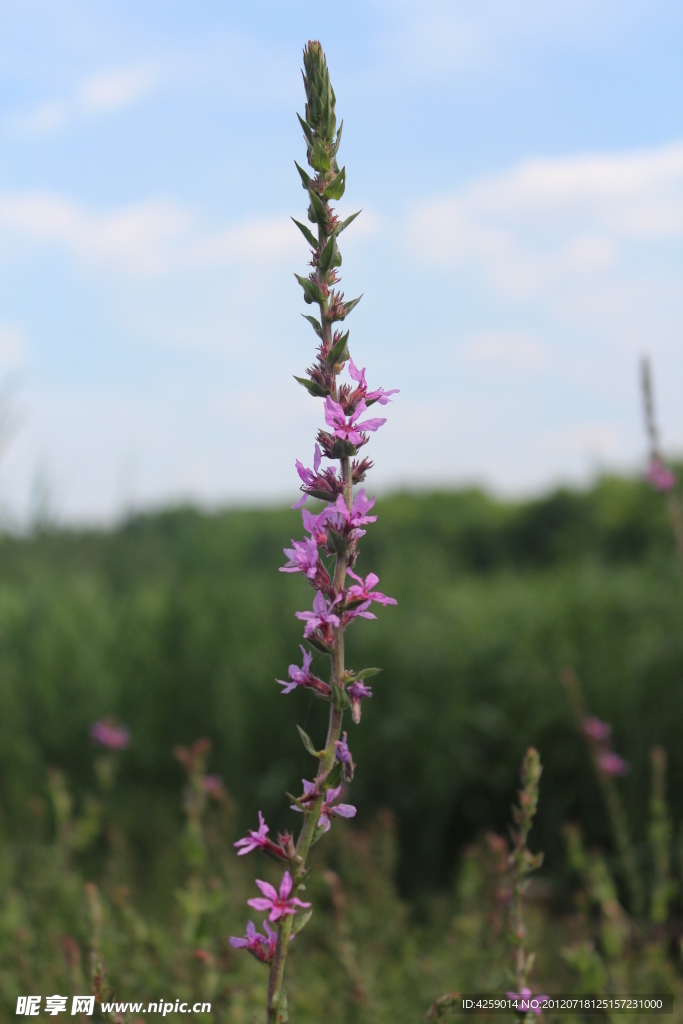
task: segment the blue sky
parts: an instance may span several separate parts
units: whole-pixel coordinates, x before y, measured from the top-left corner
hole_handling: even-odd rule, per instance
[[[644,455],[636,364],[642,351],[652,355],[662,436],[670,453],[683,451],[683,300],[681,284],[683,221],[683,7],[678,3],[536,0],[347,3],[337,17],[318,15],[308,3],[3,0],[0,23],[0,374],[12,399],[12,433],[0,466],[0,504],[6,516],[22,521],[47,490],[53,515],[67,522],[106,522],[130,510],[190,499],[211,507],[230,502],[295,500],[294,458],[309,462],[321,410],[292,379],[310,360],[314,337],[299,315],[304,308],[292,271],[304,272],[308,249],[288,217],[305,215],[305,199],[292,160],[306,157],[294,111],[303,109],[300,50],[307,38],[320,38],[326,50],[345,131],[340,155],[349,181],[341,209],[364,212],[342,240],[344,290],[365,297],[350,319],[352,354],[374,386],[402,389],[372,447],[376,488],[482,483],[502,493],[531,493],[560,481],[583,482],[603,467],[636,468]]]

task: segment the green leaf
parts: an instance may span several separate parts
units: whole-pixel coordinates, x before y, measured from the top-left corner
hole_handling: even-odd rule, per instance
[[[329,528],[327,534],[327,545],[329,550],[339,555],[344,555],[348,550],[348,542],[337,532],[331,528]]]
[[[292,217],[291,219],[300,230],[305,238],[314,249],[317,249],[318,245],[318,241],[315,236],[308,227],[304,225]]]
[[[324,790],[335,788],[341,784],[343,776],[343,766],[341,762],[337,761],[330,770],[326,777],[322,781],[322,785]]]
[[[333,180],[330,182],[324,190],[324,197],[331,200],[340,200],[344,194],[345,188],[345,167],[343,167]]]
[[[346,674],[349,681],[356,681],[372,677],[380,673],[383,670],[379,668],[367,668],[358,672],[350,673]]]
[[[319,195],[313,189],[309,188],[308,191],[310,198],[310,203],[308,215],[311,221],[320,225],[326,233],[327,230],[328,216],[324,205]]]
[[[305,749],[314,757],[320,759],[324,752],[318,752],[315,748],[308,734],[297,724],[297,729]]]
[[[293,927],[293,934],[298,935],[310,920],[313,913],[313,908],[304,913],[296,915]]]
[[[341,224],[335,228],[335,234],[338,235],[344,231],[356,218],[363,211],[361,210],[358,211],[341,222]]]
[[[321,325],[317,319],[311,315],[301,314],[312,326],[318,336],[322,338],[322,329]]]
[[[310,394],[314,397],[325,397],[330,393],[329,390],[324,389],[314,381],[294,375],[294,379],[307,389]]]
[[[294,275],[304,291],[304,301],[309,304],[316,302],[324,305],[325,299],[319,286],[309,278],[305,278],[297,274]]]
[[[294,161],[297,169],[301,177],[303,186],[304,188],[309,189],[311,183],[311,179],[307,173],[300,167],[296,161]]]
[[[323,274],[327,273],[330,269],[341,265],[342,260],[334,234],[331,234],[320,256],[319,263],[319,269]]]
[[[312,130],[306,122],[297,112],[297,117],[304,133],[307,142],[310,146],[312,148],[314,144],[314,135]]]
[[[335,157],[338,151],[341,140],[343,125],[343,118],[338,128],[337,133],[336,139],[331,149],[330,155],[333,159]]]
[[[330,171],[330,159],[325,149],[319,139],[316,139],[310,160],[312,167],[319,172],[325,174]]]
[[[360,301],[362,297],[362,295],[354,299],[344,303],[344,315],[338,319],[344,320],[346,317],[355,307]]]
[[[348,361],[349,356],[348,345],[349,330],[334,344],[326,358],[327,364],[331,366]]]

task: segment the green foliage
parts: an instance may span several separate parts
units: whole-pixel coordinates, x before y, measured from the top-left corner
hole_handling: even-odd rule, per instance
[[[656,743],[670,751],[670,789],[674,820],[683,817],[683,758],[678,737],[683,719],[681,589],[660,497],[636,481],[607,478],[585,493],[564,491],[524,505],[495,501],[478,491],[379,498],[379,521],[364,538],[363,557],[400,604],[370,628],[359,622],[349,631],[348,660],[351,670],[374,664],[384,667],[362,712],[368,729],[350,728],[349,742],[361,770],[353,790],[361,824],[380,806],[392,808],[399,825],[401,885],[407,890],[448,880],[459,850],[486,828],[504,829],[523,751],[533,742],[545,765],[535,837],[552,871],[565,861],[560,829],[566,820],[581,820],[588,840],[609,846],[609,832],[581,741],[575,732],[558,675],[564,664],[576,665],[592,712],[613,723],[615,747],[633,766],[622,784],[640,850],[646,840],[649,747]],[[324,742],[323,704],[302,691],[283,697],[274,681],[299,654],[300,628],[293,611],[309,606],[312,592],[300,577],[276,576],[284,544],[301,531],[299,514],[289,511],[229,511],[211,516],[184,509],[134,519],[112,532],[57,531],[0,541],[0,764],[4,818],[19,829],[37,792],[45,794],[46,766],[61,768],[72,781],[79,816],[86,817],[86,795],[95,789],[88,729],[93,719],[112,713],[133,731],[113,801],[135,849],[155,849],[171,815],[180,774],[171,749],[205,734],[212,738],[214,766],[240,800],[240,826],[250,828],[260,807],[273,827],[291,827],[291,815],[279,808],[282,790],[297,792],[309,761],[295,734],[298,720],[318,749]]]

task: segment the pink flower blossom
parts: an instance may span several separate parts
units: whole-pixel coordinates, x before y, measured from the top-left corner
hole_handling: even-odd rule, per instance
[[[277,939],[277,932],[270,928],[268,922],[264,920],[263,925],[267,935],[259,934],[252,921],[248,921],[245,938],[231,936],[229,940],[232,948],[245,948],[261,962],[267,964],[271,962],[275,951]]]
[[[304,528],[319,545],[326,544],[327,538],[326,524],[328,519],[333,512],[329,507],[325,507],[319,514],[314,515],[306,509],[302,509],[302,518]]]
[[[315,579],[318,569],[318,546],[316,540],[311,537],[302,541],[292,541],[293,547],[289,549],[284,549],[284,553],[288,556],[289,561],[278,571],[287,572],[303,572],[309,580]]]
[[[316,481],[321,462],[322,456],[321,450],[318,444],[315,444],[314,451],[314,466],[313,471],[307,468],[297,459],[295,463],[298,474],[305,486],[310,487],[314,485]],[[301,508],[307,499],[307,493],[291,507],[294,509]]]
[[[310,902],[304,902],[296,897],[290,898],[293,883],[289,872],[285,870],[280,886],[279,893],[270,883],[256,879],[256,883],[263,895],[248,900],[247,904],[257,911],[270,911],[268,920],[272,922],[286,916],[295,914],[299,908],[307,908],[311,906]]]
[[[347,688],[347,694],[349,698],[353,720],[355,724],[359,724],[361,717],[361,699],[365,697],[372,697],[372,690],[361,681],[356,681]]]
[[[329,697],[331,690],[329,684],[319,679],[310,672],[310,667],[313,656],[300,645],[303,657],[303,665],[301,669],[297,665],[291,664],[288,671],[290,682],[286,682],[281,680],[276,681],[285,688],[280,692],[287,694],[293,691],[298,686],[307,687],[313,689],[325,697]]]
[[[585,734],[591,739],[598,742],[606,740],[611,735],[612,727],[608,724],[595,717],[588,717],[583,720],[582,726]]]
[[[364,535],[366,531],[359,529],[363,525],[376,522],[377,516],[370,516],[366,514],[374,507],[375,498],[368,498],[363,487],[357,493],[353,499],[351,511],[347,508],[343,495],[338,496],[333,508],[336,519],[335,525],[344,525],[356,539]]]
[[[347,602],[355,602],[374,601],[383,605],[397,605],[397,600],[386,596],[378,591],[373,591],[369,589],[379,582],[379,577],[373,573],[369,573],[364,581],[349,568],[346,573],[359,582],[348,588],[347,595]]]
[[[353,609],[345,610],[342,615],[342,625],[345,627],[356,618],[361,617],[365,619],[377,619],[376,615],[368,610],[372,601],[368,599]]]
[[[598,761],[600,769],[607,774],[611,776],[622,776],[628,773],[630,766],[626,761],[613,751],[604,751],[599,756]]]
[[[122,726],[117,726],[112,718],[99,720],[92,724],[90,731],[90,737],[96,743],[111,750],[125,749],[129,745],[130,739],[130,734],[129,730]]]
[[[654,456],[645,474],[645,479],[657,490],[664,492],[671,491],[674,487],[676,482],[676,478],[674,474],[663,462],[659,456]]]
[[[296,617],[306,622],[303,638],[307,639],[318,629],[328,633],[332,627],[340,627],[340,618],[330,610],[341,600],[341,594],[337,596],[329,607],[323,594],[318,590],[313,598],[313,611],[295,612]]]
[[[341,792],[341,786],[328,789],[325,793],[321,807],[317,826],[324,828],[324,832],[329,831],[332,817],[339,816],[346,818],[353,818],[357,812],[356,806],[346,804],[339,804],[332,806],[333,801],[337,799]],[[307,805],[312,805],[320,794],[316,784],[307,780],[302,780],[304,792],[301,802]],[[291,809],[300,812],[302,808],[291,804]]]
[[[532,1012],[536,1015],[542,1015],[542,1005],[550,998],[546,995],[533,995],[529,988],[523,987],[520,993],[508,991],[507,998],[520,1004],[517,1008],[518,1011],[523,1013]]]
[[[269,829],[265,822],[260,809],[258,813],[259,819],[259,827],[257,831],[249,830],[248,836],[234,843],[234,847],[238,848],[238,856],[242,856],[258,848],[263,849],[267,847],[269,842],[267,836]]]
[[[363,415],[367,409],[365,400],[361,399],[347,420],[341,405],[335,401],[328,395],[325,400],[325,418],[327,425],[333,428],[333,436],[348,441],[355,446],[361,445],[364,439],[359,431],[375,432],[386,422],[386,418],[373,418],[361,422],[357,422],[359,416]]]
[[[349,373],[352,379],[357,382],[359,391],[368,404],[376,402],[383,406],[392,400],[389,396],[399,392],[399,389],[394,389],[387,391],[381,388],[371,392],[367,391],[367,383],[365,377],[365,368],[361,368],[360,372],[351,359],[349,361]]]

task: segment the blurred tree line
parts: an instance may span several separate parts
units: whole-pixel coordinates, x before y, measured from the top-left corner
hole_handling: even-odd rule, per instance
[[[378,522],[365,537],[358,571],[379,573],[382,591],[398,598],[398,608],[380,609],[378,624],[355,623],[349,634],[349,667],[381,666],[359,727],[348,724],[349,740],[358,768],[353,790],[361,829],[384,807],[393,811],[399,828],[399,881],[407,894],[448,880],[460,851],[486,828],[504,830],[523,752],[533,742],[545,763],[535,841],[551,871],[563,872],[562,823],[579,820],[589,841],[610,846],[606,820],[582,741],[576,733],[558,675],[569,664],[580,674],[592,713],[614,724],[614,747],[632,766],[622,785],[638,844],[645,840],[649,748],[657,742],[669,750],[673,819],[683,818],[683,758],[679,738],[683,722],[683,587],[661,498],[639,480],[604,477],[586,492],[561,489],[536,500],[504,503],[478,490],[386,496],[377,501]],[[298,720],[317,742],[324,732],[324,706],[305,691],[282,697],[275,682],[299,656],[301,630],[293,611],[309,607],[313,593],[302,578],[277,573],[285,544],[301,535],[300,514],[287,510],[230,510],[213,514],[182,508],[133,518],[113,530],[40,529],[28,538],[6,535],[0,539],[0,783],[3,826],[18,834],[28,828],[51,765],[64,769],[81,801],[92,788],[93,756],[87,730],[94,719],[111,714],[130,728],[134,740],[123,758],[116,811],[122,827],[147,859],[157,856],[180,814],[177,795],[180,774],[172,749],[206,735],[214,741],[210,770],[221,774],[235,802],[239,827],[254,827],[259,808],[273,827],[291,825],[282,790],[296,791],[308,761],[294,728]]]

